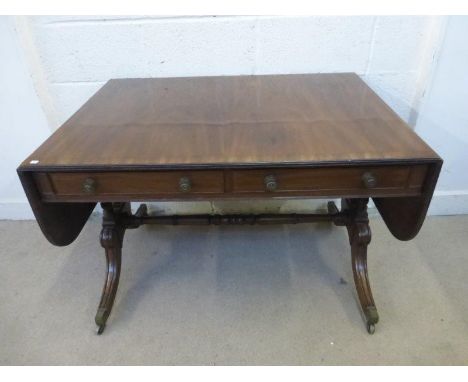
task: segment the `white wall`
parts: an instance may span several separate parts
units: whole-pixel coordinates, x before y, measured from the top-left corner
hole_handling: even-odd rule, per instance
[[[424,94],[429,85],[435,58],[439,52],[446,21],[445,17],[115,17],[55,17],[15,17],[16,33],[10,25],[8,38],[0,35],[0,40],[7,50],[15,51],[18,62],[12,69],[21,80],[10,79],[11,84],[20,81],[29,84],[29,106],[20,109],[0,106],[0,112],[9,114],[29,137],[21,147],[21,155],[9,155],[1,170],[10,176],[20,160],[43,138],[45,119],[51,132],[67,119],[109,78],[284,73],[315,72],[356,72],[404,119],[412,125],[416,121]],[[12,197],[25,201],[16,182],[12,189],[14,193],[5,193],[7,186],[0,178],[0,205],[6,205]],[[287,210],[294,207],[307,208],[303,202],[276,202],[263,204],[259,208]],[[24,110],[36,110],[38,99],[46,116],[34,116],[34,122],[24,120]],[[211,204],[197,205],[198,210],[228,209],[232,204]],[[170,204],[163,207],[178,212],[184,211],[180,204]],[[14,217],[10,210],[0,209],[0,218]],[[192,210],[193,204],[183,207]],[[9,76],[2,71],[2,76]]]
[[[439,214],[468,213],[468,40],[468,17],[451,17],[447,25],[446,32],[438,60],[434,66],[430,87],[422,102],[421,112],[415,129],[439,154],[444,160],[443,166],[436,193],[437,202],[432,204],[431,213]]]
[[[41,142],[50,134],[50,130],[36,94],[33,85],[17,35],[13,18],[0,17],[0,151],[0,218],[30,218],[32,214],[16,174],[16,168],[30,153]]]
[[[409,120],[412,109],[416,108],[426,83],[433,56],[439,42],[439,35],[444,19],[439,17],[184,17],[131,17],[35,17],[27,19],[28,25],[23,28],[23,35],[29,34],[41,62],[33,70],[43,72],[53,101],[57,123],[62,123],[92,94],[110,78],[250,74],[320,72],[358,72],[405,120]]]

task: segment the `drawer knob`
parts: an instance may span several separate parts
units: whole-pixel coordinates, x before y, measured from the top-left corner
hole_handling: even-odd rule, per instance
[[[373,188],[377,186],[377,180],[375,176],[370,172],[365,172],[362,176],[362,180],[366,188]]]
[[[190,179],[187,177],[181,177],[179,181],[179,188],[181,192],[188,192],[190,191],[192,186],[191,183]]]
[[[276,177],[273,175],[267,175],[264,179],[264,183],[267,190],[268,191],[274,191],[276,190],[278,185],[277,182]]]
[[[90,193],[94,193],[96,190],[96,181],[92,178],[86,178],[84,181],[82,186],[83,192],[90,194]]]

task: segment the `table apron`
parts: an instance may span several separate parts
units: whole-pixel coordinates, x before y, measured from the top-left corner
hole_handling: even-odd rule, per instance
[[[38,189],[44,202],[110,202],[114,201],[191,200],[245,199],[260,198],[274,199],[281,198],[395,197],[406,196],[416,196],[421,194],[428,165],[415,165],[367,166],[312,168],[292,168],[233,170],[151,171],[112,171],[38,172],[33,175]]]

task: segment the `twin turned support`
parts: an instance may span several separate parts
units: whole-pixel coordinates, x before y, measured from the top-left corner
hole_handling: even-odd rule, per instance
[[[368,199],[342,199],[341,212],[333,202],[328,202],[328,214],[271,214],[249,215],[200,215],[148,216],[146,205],[142,204],[133,216],[131,212],[130,203],[101,203],[104,211],[102,229],[100,237],[101,244],[105,250],[107,263],[106,279],[95,320],[98,327],[98,335],[103,332],[112,308],[118,286],[121,264],[121,251],[124,234],[126,229],[136,228],[144,224],[200,225],[265,224],[289,224],[330,221],[337,225],[347,227],[351,249],[352,266],[355,284],[359,300],[365,319],[368,333],[373,334],[375,330],[375,325],[378,321],[378,315],[372,295],[367,272],[367,247],[371,240],[371,232],[367,212]]]

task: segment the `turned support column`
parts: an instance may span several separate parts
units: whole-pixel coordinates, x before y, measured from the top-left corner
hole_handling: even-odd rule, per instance
[[[367,209],[368,198],[363,199],[343,199],[341,211],[345,218],[340,222],[334,222],[338,225],[345,225],[347,228],[351,250],[351,260],[354,280],[357,293],[361,308],[365,318],[367,330],[369,334],[373,334],[375,330],[375,324],[378,322],[379,318],[372,294],[368,276],[367,257],[367,248],[371,240],[371,230],[369,224]],[[332,205],[328,210],[337,211],[336,206]]]
[[[121,254],[124,235],[126,229],[138,228],[138,224],[128,224],[127,220],[131,217],[139,218],[147,216],[147,208],[144,203],[140,206],[135,215],[131,214],[131,204],[127,202],[125,203],[101,203],[103,210],[103,219],[100,240],[101,246],[105,249],[106,259],[106,278],[99,306],[95,317],[95,321],[98,326],[98,335],[104,331],[107,320],[111,312],[118,287],[121,267]]]
[[[371,240],[371,230],[369,224],[367,209],[368,199],[342,199],[342,211],[349,213],[349,220],[347,226],[351,248],[351,255],[353,275],[356,288],[360,304],[365,317],[367,330],[369,334],[373,334],[375,330],[375,324],[378,322],[379,318],[372,294],[368,276],[367,257],[367,248]]]
[[[101,246],[105,249],[106,259],[106,278],[100,302],[95,319],[95,321],[98,326],[98,334],[102,334],[105,328],[106,322],[111,312],[118,286],[121,266],[121,251],[125,228],[121,223],[121,216],[130,214],[130,203],[102,203],[103,213],[103,219],[102,228],[100,236],[100,240]]]

